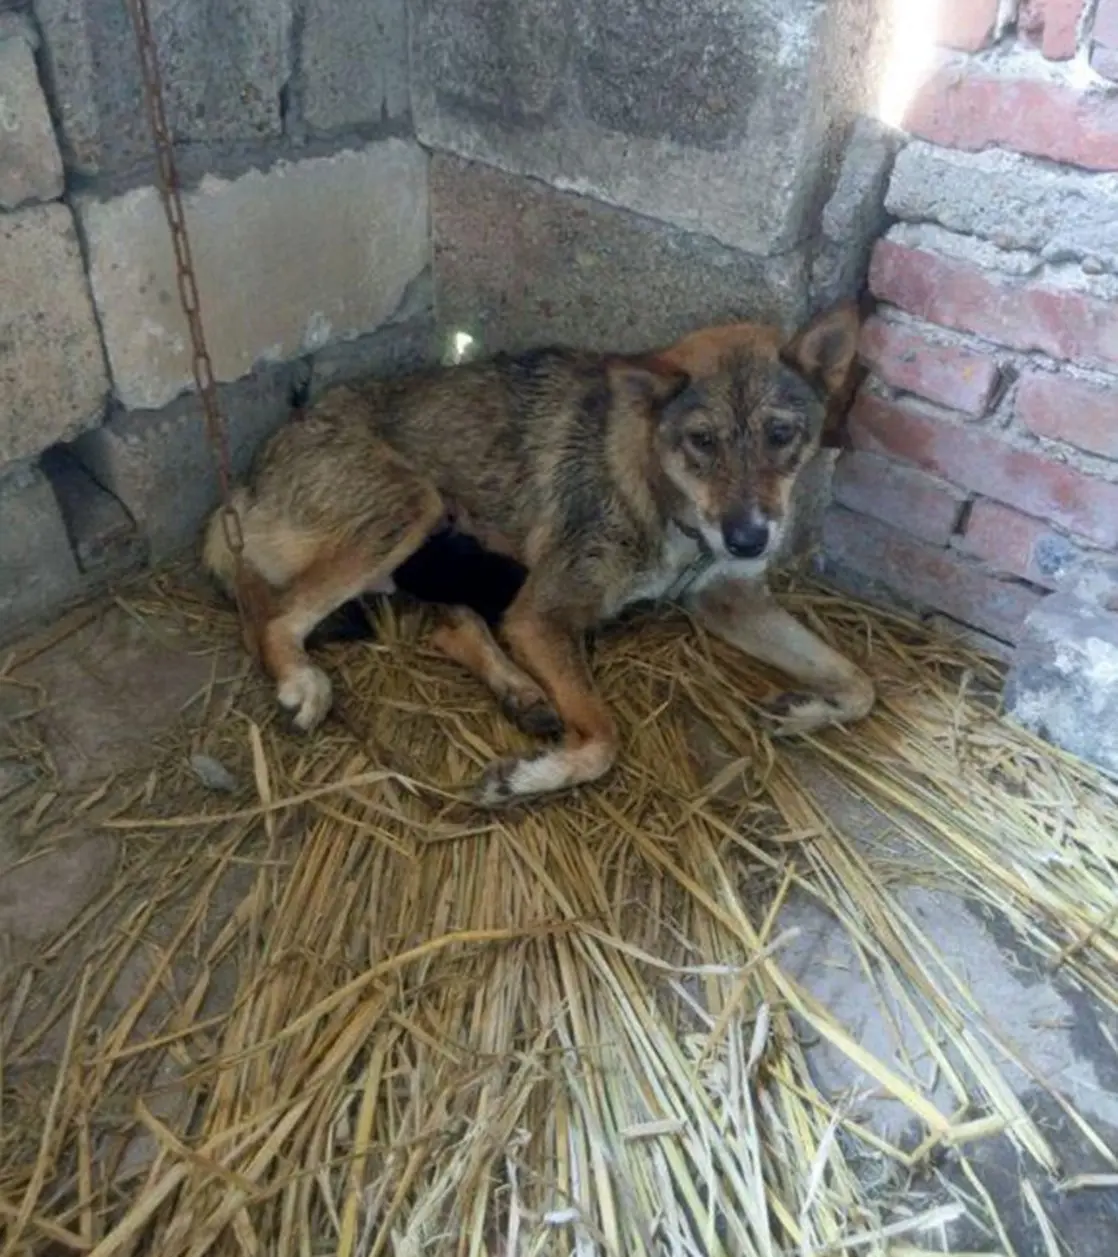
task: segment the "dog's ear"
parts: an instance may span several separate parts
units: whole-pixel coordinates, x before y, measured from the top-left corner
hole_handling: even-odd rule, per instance
[[[829,397],[842,390],[857,355],[861,324],[857,306],[851,302],[839,306],[817,317],[790,340],[781,351],[781,360],[796,370]]]
[[[688,373],[655,355],[644,356],[618,357],[611,359],[608,365],[609,377],[612,387],[624,396],[660,408],[679,395],[692,382]]]

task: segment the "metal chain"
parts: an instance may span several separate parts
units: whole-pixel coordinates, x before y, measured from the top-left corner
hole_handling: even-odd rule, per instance
[[[158,173],[158,186],[172,240],[181,305],[188,324],[192,348],[192,369],[203,411],[206,433],[216,461],[222,500],[221,517],[224,534],[235,561],[234,591],[246,637],[250,637],[243,594],[243,534],[239,517],[231,504],[232,472],[227,429],[220,411],[212,362],[206,344],[198,290],[183,207],[171,133],[167,122],[157,50],[146,0],[125,0],[135,33],[148,116],[153,137]]]

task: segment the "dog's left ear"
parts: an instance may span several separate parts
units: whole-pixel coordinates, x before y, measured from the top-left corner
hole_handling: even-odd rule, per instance
[[[790,340],[781,351],[782,360],[819,388],[825,396],[831,396],[841,391],[856,358],[861,328],[861,322],[857,306],[851,301],[817,317]]]
[[[642,355],[612,359],[609,365],[609,377],[613,387],[629,397],[661,408],[681,393],[692,380],[688,373],[655,355]]]

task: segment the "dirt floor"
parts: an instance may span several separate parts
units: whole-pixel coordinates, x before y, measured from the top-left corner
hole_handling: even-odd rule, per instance
[[[207,847],[205,832],[109,824],[115,817],[176,815],[193,806],[236,812],[261,793],[260,763],[244,730],[270,718],[267,692],[241,654],[228,616],[178,591],[172,598],[146,585],[84,610],[0,656],[0,990],[3,994],[0,1163],[39,1155],[29,1113],[49,1125],[59,1063],[75,1050],[70,1016],[76,1003],[93,1006],[112,1047],[122,1048],[121,1016],[135,1005],[143,1008],[125,1033],[142,1037],[167,1026],[168,1009],[187,1006],[199,1025],[228,1017],[243,938],[221,953],[222,934],[245,908],[263,856]],[[975,1140],[964,1163],[949,1146],[911,1173],[869,1154],[846,1134],[850,1164],[882,1196],[903,1189],[925,1206],[989,1193],[1005,1231],[983,1234],[972,1221],[948,1219],[902,1251],[1014,1252],[1023,1257],[1111,1257],[1118,1237],[1118,1190],[1106,1149],[1118,1150],[1118,1015],[1062,970],[1054,974],[1010,920],[948,877],[930,878],[912,840],[826,758],[794,745],[778,752],[796,763],[797,779],[891,887],[907,919],[968,989],[958,1016],[981,1039],[984,1019],[998,1024],[999,1043],[986,1042],[1014,1096],[1050,1144],[1058,1166],[1049,1174],[1005,1135]],[[793,889],[784,897],[776,929],[795,928],[783,955],[784,968],[876,1058],[919,1060],[921,1046],[903,997],[885,1004],[855,941],[874,921],[840,922],[820,898]],[[130,1077],[120,1095],[143,1101],[151,1120],[139,1132],[123,1098],[115,1143],[112,1115],[100,1114],[86,1156],[112,1166],[107,1196],[124,1203],[183,1122],[185,1057],[169,1050]],[[804,1035],[805,1054],[820,1090],[843,1101],[862,1127],[899,1146],[911,1147],[922,1136],[909,1108],[884,1094],[845,1052],[818,1035]],[[0,1194],[0,1250],[16,1253],[91,1248],[100,1224],[77,1209],[51,1235],[49,1185],[40,1184],[33,1222],[18,1218],[21,1200]],[[269,839],[278,867],[302,841],[303,813],[277,812]],[[945,1071],[925,1061],[926,1093],[948,1113],[958,1108]],[[19,1221],[24,1238],[4,1248],[5,1226]],[[190,916],[201,884],[206,884],[205,913]],[[76,1174],[96,1179],[79,1153]],[[720,771],[717,748],[711,749],[709,774]]]

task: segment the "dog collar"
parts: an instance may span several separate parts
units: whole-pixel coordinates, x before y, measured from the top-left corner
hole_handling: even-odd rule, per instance
[[[699,553],[683,571],[668,593],[668,601],[675,601],[682,597],[701,575],[711,567],[715,560],[715,555],[705,537],[699,530],[691,528],[677,520],[672,520],[676,527],[687,537],[696,543]]]

